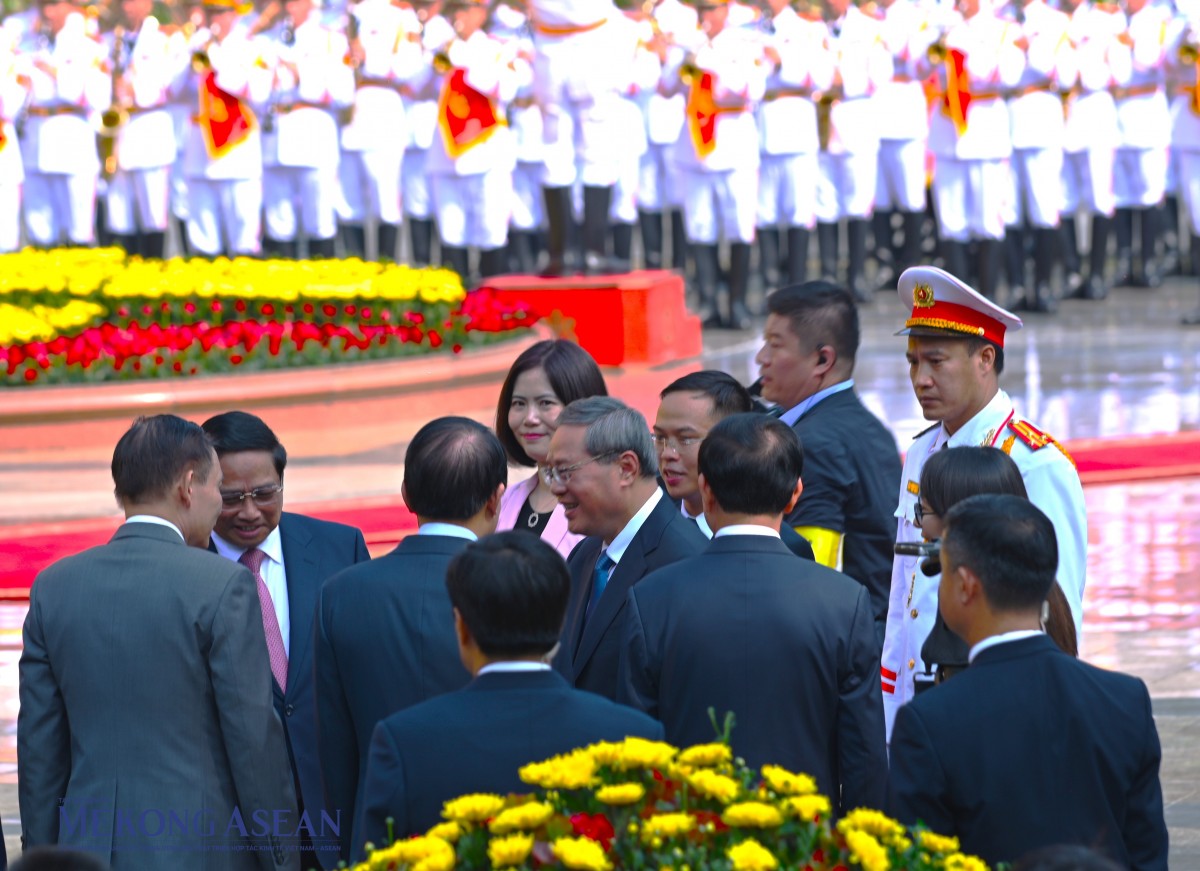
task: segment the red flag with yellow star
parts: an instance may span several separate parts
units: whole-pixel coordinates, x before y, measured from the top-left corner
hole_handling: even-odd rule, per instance
[[[210,157],[215,159],[225,154],[247,139],[254,126],[254,116],[250,109],[236,97],[221,89],[216,83],[216,73],[210,69],[202,74],[199,89],[199,105],[198,122],[204,136],[207,151]]]
[[[447,154],[452,158],[457,158],[470,149],[489,138],[495,130],[504,123],[498,116],[491,99],[466,83],[466,69],[456,67],[447,75],[439,100],[439,124]]]
[[[963,135],[967,128],[967,119],[971,96],[969,89],[969,79],[966,66],[966,57],[960,49],[949,49],[946,54],[945,66],[946,80],[946,89],[943,98],[944,108],[951,119],[959,136]]]

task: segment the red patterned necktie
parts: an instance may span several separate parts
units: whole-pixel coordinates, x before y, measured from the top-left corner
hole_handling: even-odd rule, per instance
[[[280,627],[271,596],[261,574],[261,566],[266,556],[264,552],[256,548],[251,548],[243,553],[238,561],[251,571],[256,581],[262,616],[263,625],[272,673],[281,690],[286,691],[288,661]]]

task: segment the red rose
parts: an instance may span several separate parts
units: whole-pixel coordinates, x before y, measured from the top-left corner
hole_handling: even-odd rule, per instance
[[[25,369],[24,377],[26,381],[30,382],[34,381],[38,377],[38,373],[36,369],[32,368]]]
[[[611,823],[605,815],[601,814],[589,815],[582,812],[569,817],[575,834],[599,842],[605,851],[610,850],[612,840],[615,834]]]

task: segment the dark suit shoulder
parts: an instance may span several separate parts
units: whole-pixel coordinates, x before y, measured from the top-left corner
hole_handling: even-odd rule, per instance
[[[666,518],[659,541],[659,547],[665,550],[665,555],[674,559],[682,559],[697,554],[706,547],[708,541],[704,534],[700,532],[696,524],[684,518],[668,499],[664,498],[656,508],[656,512],[665,507],[671,509],[670,517]]]
[[[322,586],[322,596],[341,596],[343,590],[363,584],[392,584],[404,582],[407,578],[405,568],[407,563],[427,559],[449,560],[469,543],[466,539],[450,536],[431,535],[427,536],[412,535],[402,540],[392,551],[380,557],[348,566],[327,579]]]
[[[360,529],[351,525],[317,518],[301,514],[283,512],[280,523],[282,532],[286,535],[291,531],[303,531],[311,536],[351,542],[363,534]]]

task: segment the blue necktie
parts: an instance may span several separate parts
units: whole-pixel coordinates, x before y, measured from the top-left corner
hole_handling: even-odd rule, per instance
[[[590,599],[585,618],[590,617],[608,582],[612,571],[616,564],[614,560],[604,551],[597,560],[593,573],[593,586]]]

